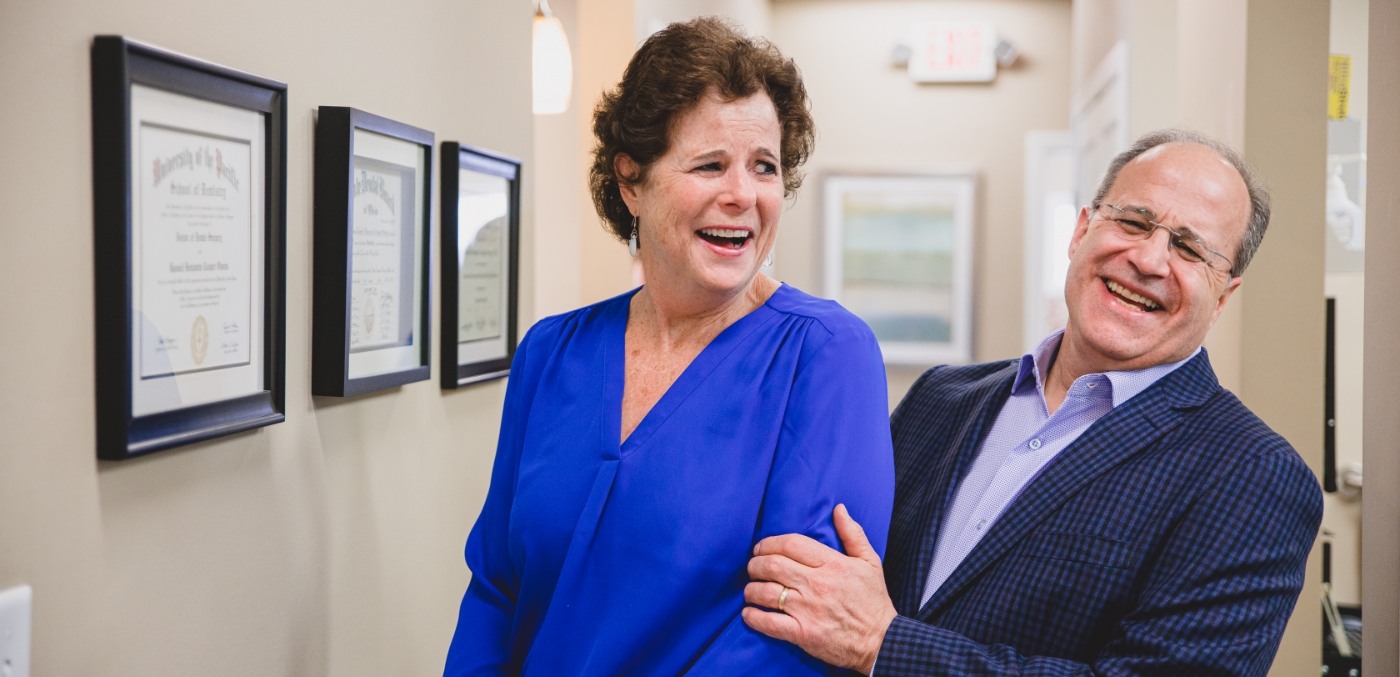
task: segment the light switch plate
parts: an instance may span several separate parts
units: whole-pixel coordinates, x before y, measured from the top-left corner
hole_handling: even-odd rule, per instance
[[[0,591],[0,677],[29,677],[29,666],[30,660],[32,588],[26,584]]]

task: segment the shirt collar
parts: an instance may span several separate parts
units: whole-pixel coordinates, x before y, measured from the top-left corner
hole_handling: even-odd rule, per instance
[[[1114,408],[1119,406],[1193,358],[1201,351],[1200,346],[1182,361],[1157,365],[1139,370],[1123,371],[1110,371],[1100,374],[1109,381]],[[1043,397],[1043,383],[1047,376],[1048,370],[1058,352],[1064,332],[1062,328],[1048,336],[1032,351],[1021,358],[1016,376],[1012,384],[1012,394],[1018,393],[1033,382],[1038,393]],[[1079,378],[1083,378],[1100,375],[1089,374]]]

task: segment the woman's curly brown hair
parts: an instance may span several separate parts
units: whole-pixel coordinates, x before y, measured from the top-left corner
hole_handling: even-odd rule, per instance
[[[590,188],[595,207],[610,232],[625,242],[631,234],[632,216],[620,194],[619,182],[631,185],[645,182],[650,166],[669,149],[671,126],[678,116],[696,107],[711,90],[728,101],[763,92],[773,101],[782,132],[780,158],[785,197],[791,197],[803,182],[799,169],[811,153],[814,145],[814,124],[810,114],[807,94],[796,65],[766,40],[749,38],[723,19],[706,17],[671,25],[649,37],[635,53],[616,88],[604,94],[594,111],[593,126],[596,142],[590,174]],[[626,154],[640,167],[635,176],[618,176],[614,169],[617,155]]]

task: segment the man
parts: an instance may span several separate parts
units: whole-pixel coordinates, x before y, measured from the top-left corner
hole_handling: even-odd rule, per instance
[[[1219,385],[1201,344],[1241,279],[1268,226],[1268,198],[1235,152],[1195,133],[1170,130],[1147,135],[1113,161],[1090,207],[1081,208],[1072,241],[1066,288],[1068,326],[1021,360],[929,370],[915,383],[892,417],[896,462],[896,499],[884,569],[858,526],[840,506],[833,516],[847,555],[794,533],[763,539],[755,548],[743,617],[750,626],[839,666],[877,675],[1055,674],[1265,675],[1301,588],[1306,558],[1321,520],[1321,496],[1316,480],[1293,449]]]

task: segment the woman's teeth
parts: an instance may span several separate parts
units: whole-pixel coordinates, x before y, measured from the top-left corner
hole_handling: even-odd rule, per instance
[[[752,235],[749,231],[740,229],[720,228],[705,228],[696,232],[705,240],[714,244],[737,249],[741,247]]]

